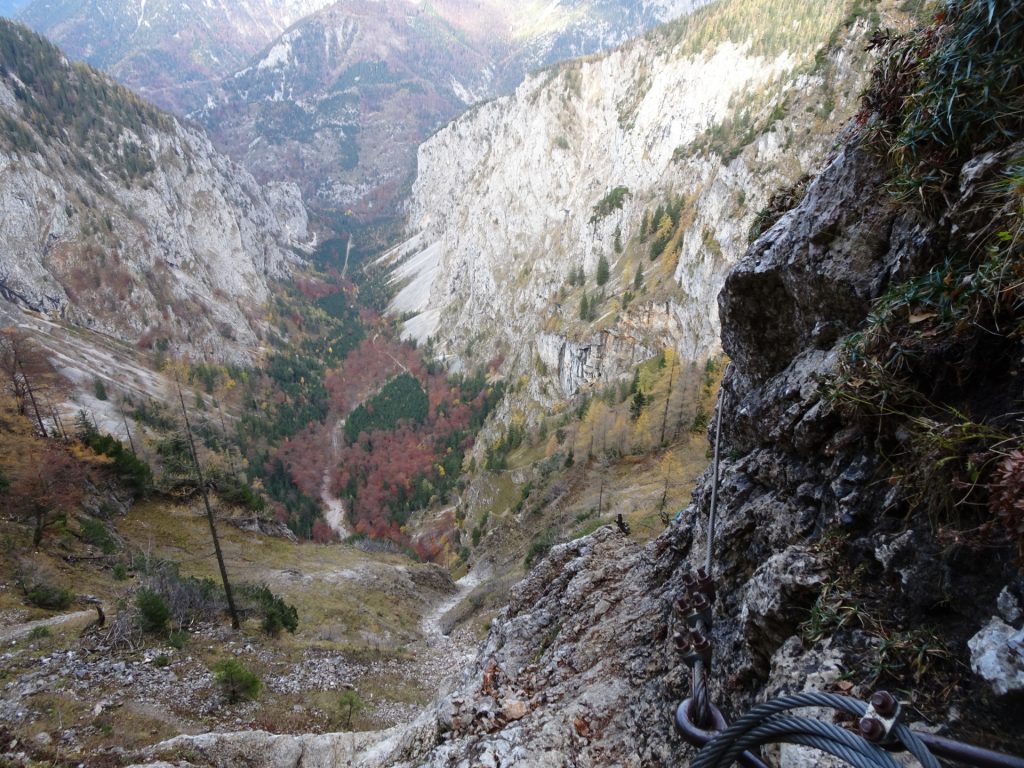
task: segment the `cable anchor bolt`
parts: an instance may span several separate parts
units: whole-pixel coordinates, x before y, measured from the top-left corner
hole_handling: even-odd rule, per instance
[[[888,741],[893,728],[898,724],[902,714],[902,710],[899,702],[893,695],[886,691],[876,691],[869,699],[867,710],[858,723],[858,730],[862,737],[873,743],[882,743]]]

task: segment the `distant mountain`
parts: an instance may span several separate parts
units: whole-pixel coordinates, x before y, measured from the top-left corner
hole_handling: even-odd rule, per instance
[[[212,85],[245,65],[251,57],[295,21],[327,4],[324,0],[205,0],[196,4],[185,0],[35,0],[20,10],[17,18],[49,38],[75,59],[81,59],[107,72],[161,107],[181,112],[201,107]],[[0,0],[10,4],[19,0]]]
[[[489,92],[492,61],[486,49],[430,11],[407,0],[342,0],[293,26],[244,69],[225,82],[213,105],[195,115],[211,132],[218,144],[262,179],[295,179],[320,208],[344,211],[350,207],[364,213],[385,209],[408,180],[415,161],[416,146],[428,135],[463,110],[468,103]]]
[[[185,126],[84,64],[73,64],[53,45],[20,25],[0,19],[0,219],[4,227],[0,251],[0,300],[59,317],[147,349],[236,362],[251,361],[255,351],[273,331],[263,315],[271,279],[287,277],[307,235],[307,216],[296,187],[285,183],[260,188],[249,174],[216,151],[201,130]]]
[[[341,0],[289,28],[246,67],[224,81],[208,107],[193,115],[210,130],[218,144],[262,179],[281,178],[298,182],[312,208],[336,214],[336,227],[344,229],[349,211],[364,219],[392,215],[415,170],[415,149],[428,135],[472,105],[514,89],[530,71],[561,60],[611,48],[665,20],[692,10],[701,0],[663,0],[659,2],[596,0],[514,4],[504,0],[441,0],[423,4],[406,0]]]
[[[405,318],[405,332],[461,368],[470,371],[502,352],[512,381],[523,375],[543,410],[591,385],[630,376],[636,362],[672,345],[684,360],[697,361],[716,353],[720,330],[712,308],[729,266],[744,252],[755,217],[778,189],[790,187],[816,168],[833,144],[834,130],[853,112],[870,63],[863,49],[869,27],[843,3],[825,6],[789,4],[787,0],[721,0],[607,54],[569,62],[531,75],[513,94],[480,105],[433,135],[419,147],[416,179],[407,203],[409,241],[393,250],[394,315]]]
[[[263,180],[278,179],[298,182],[311,206],[334,217],[337,228],[346,229],[350,210],[363,221],[392,216],[414,173],[416,145],[473,104],[512,91],[528,72],[561,60],[610,49],[656,25],[705,4],[706,0],[445,0],[250,0],[203,0],[36,0],[20,10],[19,19],[57,43],[72,56],[102,69],[159,106],[200,120],[212,133],[216,143]]]

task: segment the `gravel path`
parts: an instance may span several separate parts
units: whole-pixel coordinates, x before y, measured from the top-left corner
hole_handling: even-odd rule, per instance
[[[93,617],[96,615],[94,610],[85,610],[33,621],[8,627],[0,628],[0,643],[12,641],[28,634],[33,630],[40,627],[51,627],[83,618]]]

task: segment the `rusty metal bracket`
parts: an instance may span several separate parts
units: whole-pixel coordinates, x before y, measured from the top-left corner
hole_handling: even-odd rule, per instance
[[[703,747],[729,726],[719,709],[713,705],[709,705],[712,719],[713,730],[707,730],[696,725],[693,720],[693,711],[697,702],[692,698],[687,698],[677,707],[675,720],[677,728],[687,743],[699,749]],[[772,768],[751,752],[744,752],[739,756],[738,761],[748,768]]]

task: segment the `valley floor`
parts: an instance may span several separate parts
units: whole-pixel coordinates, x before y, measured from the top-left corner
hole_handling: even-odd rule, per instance
[[[104,557],[87,554],[69,540],[42,553],[15,555],[23,531],[4,523],[10,556],[4,559],[0,593],[0,713],[4,751],[0,763],[18,765],[44,760],[57,764],[122,765],[139,758],[139,750],[178,735],[225,731],[319,734],[342,731],[378,731],[411,721],[445,684],[475,653],[481,629],[468,622],[445,635],[441,619],[481,582],[474,571],[455,584],[440,567],[414,563],[403,556],[363,552],[349,545],[301,545],[223,525],[221,532],[229,572],[236,583],[264,584],[299,610],[298,632],[271,638],[261,632],[256,617],[245,618],[241,631],[231,631],[226,623],[189,626],[186,639],[148,637],[139,645],[122,645],[113,629],[119,611],[130,609],[135,578],[119,582],[103,567]],[[149,557],[179,562],[182,575],[204,578],[216,575],[204,518],[192,507],[147,503],[115,523],[123,545],[137,547]],[[105,608],[107,624],[95,628],[96,610],[78,604],[57,615],[26,607],[14,586],[17,568],[44,568],[57,580],[67,579],[76,595],[95,595]],[[216,683],[213,666],[228,657],[260,675],[264,688],[257,701],[228,705]],[[349,717],[339,702],[344,690],[354,690],[365,709]],[[357,739],[361,744],[380,740],[370,735]]]

